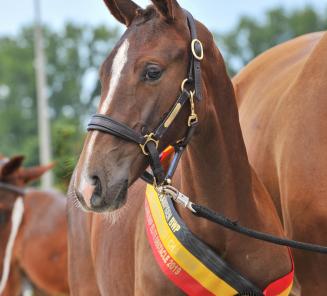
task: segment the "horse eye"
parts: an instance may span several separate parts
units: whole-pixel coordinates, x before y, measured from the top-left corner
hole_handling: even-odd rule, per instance
[[[157,65],[150,65],[148,66],[147,66],[144,77],[146,81],[155,81],[161,78],[162,72],[161,68]]]

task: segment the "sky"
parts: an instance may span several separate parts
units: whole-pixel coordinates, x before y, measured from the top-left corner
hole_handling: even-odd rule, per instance
[[[232,28],[237,22],[241,15],[250,15],[259,19],[263,17],[265,11],[270,8],[278,6],[282,6],[289,9],[302,7],[306,5],[311,5],[320,10],[327,9],[327,1],[321,0],[230,0],[226,1],[218,0],[179,0],[180,5],[189,10],[197,19],[201,21],[210,29],[219,32],[225,32]],[[41,4],[42,18],[44,22],[58,29],[62,27],[65,22],[72,21],[83,24],[87,23],[92,24],[96,24],[103,23],[109,26],[115,26],[118,24],[109,13],[102,0],[40,0]],[[17,1],[11,0],[0,0],[1,7],[0,14],[0,35],[15,34],[22,25],[32,23],[34,14],[33,5],[35,0],[21,0]],[[144,8],[150,2],[146,0],[133,0]]]

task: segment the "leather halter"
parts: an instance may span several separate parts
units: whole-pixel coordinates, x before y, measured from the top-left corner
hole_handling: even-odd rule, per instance
[[[196,24],[194,18],[189,12],[185,10],[191,37],[191,55],[187,78],[182,82],[181,89],[181,93],[163,121],[151,132],[144,135],[137,132],[126,125],[115,120],[109,116],[101,114],[97,114],[93,115],[86,130],[91,131],[95,130],[110,134],[123,139],[140,145],[143,154],[149,157],[150,165],[154,175],[152,175],[146,171],[142,174],[142,179],[151,184],[159,185],[164,183],[169,184],[172,177],[176,169],[182,153],[189,142],[198,123],[197,115],[195,112],[195,106],[194,97],[199,101],[202,99],[201,82],[201,68],[200,63],[204,56],[202,43],[197,38]],[[173,145],[175,149],[175,155],[166,175],[160,161],[159,150],[158,152],[159,143],[166,131],[188,101],[190,102],[191,110],[188,120],[188,129],[184,138]]]
[[[0,182],[0,190],[2,190],[15,194],[19,196],[23,196],[26,194],[25,190],[16,186],[2,182]],[[0,225],[5,222],[7,218],[7,214],[3,212],[0,211]]]
[[[4,165],[4,164],[8,163],[9,159],[5,158],[4,159],[0,159],[0,165]]]
[[[24,196],[25,194],[25,190],[14,185],[13,185],[3,182],[0,181],[0,190],[4,190],[9,192],[19,194],[17,195]],[[0,159],[0,165],[4,165],[8,163],[9,161],[9,159],[7,158],[2,158],[4,159]]]
[[[0,190],[4,190],[9,192],[14,193],[18,195],[23,196],[26,194],[25,190],[16,186],[2,182],[0,182]]]

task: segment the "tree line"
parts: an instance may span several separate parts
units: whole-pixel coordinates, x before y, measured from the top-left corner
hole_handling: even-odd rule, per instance
[[[101,63],[111,50],[121,34],[118,28],[111,28],[101,25],[96,27],[67,23],[62,30],[57,31],[48,27],[44,28],[45,47],[47,59],[48,94],[50,108],[53,156],[56,163],[55,174],[56,186],[65,190],[80,152],[85,134],[85,128],[88,116],[94,112],[99,99],[100,85],[98,78],[98,71]],[[33,30],[32,26],[25,26],[17,35],[0,37],[0,154],[8,155],[21,154],[26,155],[26,165],[34,165],[38,163],[38,148],[36,102],[34,63]],[[222,51],[231,77],[253,58],[267,49],[287,40],[306,33],[327,29],[327,13],[318,12],[312,7],[308,6],[294,11],[288,11],[281,8],[272,9],[266,12],[262,21],[244,15],[231,31],[223,33],[214,32],[218,48]]]

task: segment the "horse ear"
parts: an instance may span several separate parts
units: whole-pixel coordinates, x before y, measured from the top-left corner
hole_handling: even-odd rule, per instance
[[[120,22],[124,24],[128,27],[130,25],[137,14],[137,10],[141,9],[138,5],[131,0],[104,0],[105,3],[114,17]]]
[[[176,0],[151,0],[154,5],[160,13],[163,16],[168,20],[174,20],[177,16],[178,12],[182,9],[181,8],[177,2]]]
[[[39,166],[28,168],[24,168],[20,173],[20,177],[25,181],[23,182],[28,183],[34,181],[38,179],[45,173],[50,170],[54,167],[54,163],[49,163],[51,164]]]
[[[12,174],[16,171],[21,167],[25,157],[23,156],[15,156],[8,160],[9,161],[5,163],[2,168],[1,171],[0,175],[3,177],[4,177],[8,176]]]

